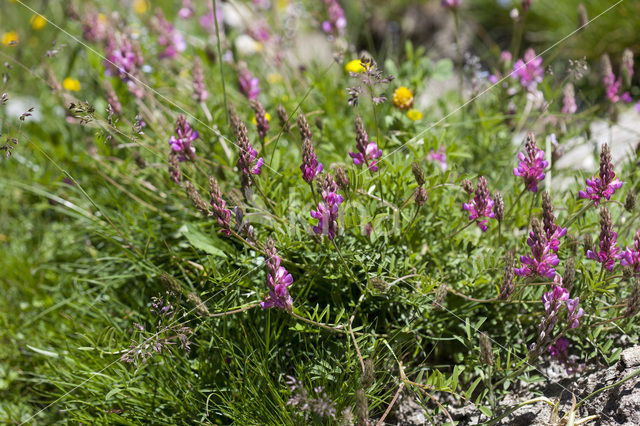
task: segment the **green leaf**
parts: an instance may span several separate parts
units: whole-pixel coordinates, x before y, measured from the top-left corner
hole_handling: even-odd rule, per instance
[[[203,251],[211,255],[219,257],[226,258],[226,254],[216,246],[216,242],[219,246],[220,241],[217,237],[209,236],[194,229],[192,225],[186,225],[186,229],[183,234],[191,244],[195,248]]]
[[[486,416],[490,418],[492,417],[492,410],[487,407],[483,406],[479,406],[478,409]]]
[[[58,358],[59,356],[59,354],[54,352],[36,348],[29,345],[25,345],[28,346],[26,347],[37,353],[42,355],[54,358]]]

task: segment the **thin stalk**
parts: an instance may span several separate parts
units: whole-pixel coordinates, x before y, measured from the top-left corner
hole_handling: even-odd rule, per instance
[[[220,67],[220,72],[221,80],[223,95],[223,99],[225,107],[226,121],[228,125],[230,121],[228,107],[224,74],[223,67],[222,55],[220,34],[218,21],[217,16],[217,7],[216,0],[212,0],[212,4],[214,17],[215,28],[217,41],[218,59]]]

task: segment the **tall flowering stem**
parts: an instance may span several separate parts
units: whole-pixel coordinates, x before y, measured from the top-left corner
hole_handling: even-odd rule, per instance
[[[369,141],[368,136],[361,118],[358,115],[355,120],[356,140],[356,148],[357,152],[349,152],[350,157],[353,159],[354,165],[359,165],[366,164],[367,168],[372,172],[376,172],[378,170],[377,159],[382,156],[382,151],[375,142]]]
[[[237,162],[237,166],[241,174],[241,183],[245,196],[252,182],[252,175],[259,175],[264,161],[262,157],[258,158],[258,154],[249,141],[246,127],[244,123],[238,120],[235,124],[234,128],[236,136],[238,149],[239,149],[239,157]]]
[[[269,292],[265,299],[260,305],[264,310],[275,306],[276,307],[289,312],[292,311],[293,300],[289,293],[288,288],[293,282],[293,277],[285,268],[281,266],[281,259],[278,254],[273,240],[270,237],[265,244],[265,252],[267,267],[267,280],[266,282]]]
[[[311,185],[315,177],[320,174],[323,170],[323,164],[318,162],[313,146],[311,139],[303,139],[303,159],[302,164],[300,168],[302,172],[302,176],[305,181],[306,182]]]
[[[545,236],[550,248],[557,253],[559,248],[559,239],[567,234],[567,228],[563,228],[555,223],[555,217],[553,213],[553,207],[550,196],[546,190],[543,194],[543,225]]]
[[[226,202],[223,198],[219,185],[216,179],[212,177],[209,177],[209,181],[210,203],[212,208],[213,214],[216,218],[217,224],[221,229],[222,233],[227,236],[231,235],[230,228],[230,221],[231,211],[226,208]]]
[[[548,166],[548,162],[544,160],[545,152],[537,147],[535,137],[533,133],[529,133],[526,142],[526,155],[521,152],[518,156],[520,160],[518,167],[513,169],[513,175],[523,177],[527,189],[533,192],[537,192],[538,188],[538,182],[542,181],[545,177],[544,169]]]
[[[526,256],[521,256],[522,267],[515,269],[515,275],[526,277],[535,276],[543,276],[552,279],[557,276],[554,268],[558,265],[559,261],[558,257],[552,249],[547,239],[545,231],[542,224],[536,217],[532,221],[532,226],[527,243],[531,249],[531,254]]]
[[[596,207],[603,197],[608,200],[615,193],[617,189],[622,188],[623,182],[616,178],[608,145],[606,143],[602,148],[600,160],[600,167],[599,176],[586,179],[587,186],[586,191],[579,191],[579,197],[592,200],[593,200]]]
[[[269,124],[266,111],[260,101],[254,99],[250,101],[250,105],[253,110],[255,115],[256,123],[257,130],[263,144],[266,136],[269,129]]]
[[[600,222],[601,226],[601,231],[599,237],[599,250],[588,250],[586,254],[587,258],[594,260],[600,263],[609,271],[611,271],[615,265],[617,259],[623,258],[624,254],[619,254],[620,249],[616,246],[617,242],[617,233],[613,229],[610,213],[605,207],[602,207],[600,214],[601,218]]]
[[[530,346],[530,357],[535,359],[539,356],[543,349],[547,347],[559,338],[559,336],[554,338],[553,331],[558,321],[560,311],[564,306],[567,311],[567,329],[573,329],[578,327],[581,319],[584,314],[584,310],[578,307],[579,303],[579,298],[569,299],[569,290],[563,287],[562,278],[558,275],[554,280],[554,284],[551,290],[543,294],[542,300],[545,310],[545,314],[538,328],[538,336],[536,342]]]
[[[169,143],[172,149],[178,156],[179,161],[195,161],[195,149],[192,145],[193,141],[198,138],[199,134],[198,132],[192,129],[186,119],[185,115],[182,114],[178,116],[175,130],[176,134],[170,138]]]
[[[319,187],[322,199],[318,204],[317,210],[311,210],[311,217],[318,220],[318,224],[312,228],[316,234],[325,235],[331,240],[335,238],[338,228],[338,218],[339,214],[338,207],[343,201],[343,197],[337,193],[338,187],[332,175],[328,173],[319,183]]]
[[[473,199],[468,203],[463,203],[463,209],[470,213],[469,220],[476,221],[478,226],[484,233],[488,228],[487,226],[488,220],[482,218],[495,218],[495,214],[493,211],[494,202],[488,189],[486,178],[482,175],[478,181],[477,188]]]

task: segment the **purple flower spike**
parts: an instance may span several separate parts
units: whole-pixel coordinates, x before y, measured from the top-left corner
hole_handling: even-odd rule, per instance
[[[130,40],[127,36],[123,35],[117,39],[113,36],[109,37],[105,52],[106,59],[104,63],[106,69],[105,74],[118,76],[124,82],[130,86],[130,90],[134,89],[134,85],[133,81],[143,64],[143,58],[139,46]],[[135,91],[133,93],[137,95]]]
[[[514,65],[513,75],[518,78],[521,86],[531,92],[536,91],[538,83],[542,82],[544,74],[544,68],[541,66],[543,61],[541,57],[536,55],[534,50],[530,48],[525,52],[524,59],[518,59]]]
[[[543,180],[545,177],[544,169],[548,166],[548,162],[544,160],[545,153],[537,147],[534,134],[529,132],[526,143],[526,149],[527,155],[521,152],[518,156],[520,160],[518,167],[513,169],[514,175],[523,177],[528,190],[533,192],[537,192],[538,186],[538,182]]]
[[[300,168],[302,172],[302,176],[305,181],[310,184],[312,183],[315,177],[323,171],[323,164],[318,162],[312,143],[310,139],[305,139],[303,142],[303,160],[302,164]]]
[[[376,160],[382,156],[382,150],[378,148],[376,143],[368,140],[368,135],[361,118],[358,115],[355,120],[356,140],[356,148],[358,152],[349,152],[350,157],[352,158],[355,165],[367,164],[368,169],[372,172],[376,172],[378,169]]]
[[[578,308],[579,300],[578,296],[574,299],[566,299],[567,317],[567,321],[571,329],[578,328],[580,318],[584,315],[584,311],[582,308]]]
[[[239,65],[238,78],[239,88],[241,92],[246,97],[251,100],[257,99],[260,92],[259,81],[257,77],[254,77],[248,69],[246,63],[242,63]]]
[[[538,219],[534,218],[532,222],[532,230],[529,235],[527,242],[531,249],[531,255],[521,256],[522,267],[514,270],[516,275],[525,277],[536,276],[543,276],[552,279],[557,276],[554,267],[558,265],[559,259],[552,249],[547,240],[545,231],[542,225]]]
[[[489,218],[495,218],[495,214],[493,211],[494,202],[489,191],[485,177],[481,176],[478,181],[478,183],[474,198],[468,203],[463,203],[463,209],[470,213],[469,220],[476,220],[478,225],[483,232],[488,229],[487,224],[489,220],[478,220],[484,217]]]
[[[346,28],[347,24],[343,8],[339,4],[338,0],[323,0],[327,8],[328,20],[322,23],[322,27],[323,31],[329,34],[342,34]]]
[[[545,236],[549,246],[553,251],[557,253],[559,248],[559,239],[565,236],[568,228],[563,228],[555,223],[555,217],[553,213],[553,207],[550,196],[546,190],[543,194],[543,227]]]
[[[324,179],[320,179],[319,185],[321,193],[322,199],[318,204],[317,210],[312,210],[310,214],[312,218],[318,219],[318,224],[312,228],[316,234],[327,235],[330,240],[334,240],[338,227],[337,223],[339,214],[337,206],[343,202],[343,197],[336,192],[338,188],[336,182],[331,174],[327,174]]]
[[[569,291],[562,287],[554,285],[551,291],[544,293],[542,299],[545,310],[548,313],[558,310],[562,303],[569,300]]]
[[[600,163],[600,169],[599,176],[586,179],[587,186],[586,191],[579,191],[579,197],[593,200],[596,207],[602,198],[610,199],[617,189],[621,188],[623,182],[616,178],[608,145],[606,143],[602,148]]]
[[[457,9],[461,4],[461,0],[442,0],[441,2],[442,6],[448,9]]]
[[[263,309],[267,309],[275,306],[291,313],[293,301],[288,291],[288,287],[293,283],[293,277],[285,268],[281,266],[281,259],[278,255],[273,240],[268,239],[265,246],[265,253],[267,257],[267,285],[269,289],[269,293],[260,304]]]
[[[192,161],[195,159],[195,149],[192,145],[193,141],[198,138],[198,132],[192,129],[187,121],[185,116],[182,114],[178,116],[176,127],[175,129],[177,136],[172,136],[169,141],[172,149],[178,156],[180,162],[189,160]]]
[[[629,266],[633,268],[633,270],[637,272],[640,271],[640,231],[638,231],[634,238],[634,248],[629,247],[620,255],[621,261],[621,266]]]
[[[615,261],[623,257],[625,255],[618,253],[620,249],[616,246],[617,240],[617,233],[613,231],[611,219],[609,212],[605,207],[602,207],[600,212],[601,218],[600,222],[601,226],[601,231],[599,237],[599,251],[588,250],[586,254],[587,258],[594,260],[604,265],[607,270],[611,271],[615,265]]]
[[[155,16],[154,25],[155,29],[159,35],[158,36],[158,43],[163,50],[159,54],[159,58],[175,58],[179,52],[183,52],[187,46],[184,38],[181,33],[174,28],[173,24],[167,21],[160,9],[158,9]]]
[[[436,151],[431,149],[429,153],[426,157],[427,161],[433,161],[437,162],[440,168],[443,173],[446,171],[448,166],[445,148],[446,147],[442,146]]]

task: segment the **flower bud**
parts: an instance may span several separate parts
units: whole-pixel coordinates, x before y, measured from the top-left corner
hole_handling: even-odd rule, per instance
[[[585,7],[583,3],[579,4],[577,9],[578,25],[578,29],[581,30],[588,25],[589,21],[588,15]]]
[[[192,304],[194,305],[196,311],[202,316],[209,316],[210,314],[208,309],[201,299],[197,294],[193,293],[189,293],[187,296],[187,300]]]
[[[588,234],[584,236],[583,241],[583,246],[585,253],[589,250],[592,250],[593,248],[593,239],[591,235],[589,234]]]
[[[494,202],[493,211],[495,215],[496,220],[498,220],[498,222],[502,222],[504,218],[504,203],[502,195],[498,190],[494,194]]]
[[[160,280],[167,289],[171,292],[177,295],[182,295],[182,288],[178,280],[172,276],[168,274],[163,272],[160,276]]]
[[[632,190],[628,192],[625,202],[624,206],[625,208],[628,212],[632,212],[634,209],[636,205],[636,194]]]
[[[565,269],[563,277],[563,281],[564,285],[567,290],[571,290],[575,279],[575,258],[572,256],[567,259],[565,266]]]
[[[209,209],[208,205],[200,195],[195,187],[191,181],[186,181],[184,187],[185,187],[185,191],[193,206],[204,215],[209,216]]]
[[[448,289],[447,291],[447,287],[445,283],[441,283],[436,290],[434,299],[432,303],[432,306],[434,310],[440,310],[443,308],[443,304],[447,295]]]
[[[491,340],[486,332],[481,332],[479,336],[480,346],[480,357],[482,362],[486,365],[493,365],[493,354]]]
[[[362,425],[368,424],[369,411],[368,410],[368,404],[365,392],[363,389],[358,389],[356,393],[356,402],[357,424]]]
[[[284,132],[288,132],[290,129],[290,124],[288,121],[288,115],[286,111],[286,110],[282,104],[278,104],[277,109],[277,113],[281,127],[282,127]]]
[[[335,180],[338,187],[344,191],[348,190],[349,184],[349,179],[347,174],[345,170],[340,166],[338,166],[335,170]]]
[[[474,189],[472,183],[469,179],[463,179],[461,182],[461,187],[469,194],[470,194],[474,193]]]
[[[299,113],[297,120],[298,129],[300,133],[301,138],[303,141],[307,139],[311,140],[312,138],[312,134],[307,120],[305,115],[303,113]]]
[[[420,207],[427,201],[428,196],[426,190],[421,186],[415,189],[414,195],[416,204]]]
[[[640,309],[640,280],[637,276],[634,280],[633,288],[630,296],[627,302],[627,307],[624,313],[625,318],[630,318],[636,315]]]
[[[514,271],[515,263],[513,251],[509,250],[506,254],[505,261],[505,269],[504,273],[503,280],[500,290],[499,299],[504,300],[508,300],[511,295],[515,289],[514,280]]]
[[[413,174],[416,182],[419,186],[425,185],[426,179],[424,171],[421,166],[417,162],[413,162],[411,165]]]
[[[361,377],[361,382],[363,387],[366,388],[370,387],[374,383],[375,379],[375,368],[373,360],[371,358],[367,358],[364,362],[365,368],[363,373]]]

